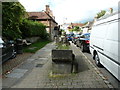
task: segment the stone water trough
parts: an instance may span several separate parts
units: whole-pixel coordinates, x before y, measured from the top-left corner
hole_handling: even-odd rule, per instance
[[[72,50],[65,50],[53,49],[52,52],[52,73],[55,74],[69,74],[77,72],[77,65],[75,61],[75,55],[74,55]]]
[[[55,49],[53,50],[52,51],[52,61],[55,62],[72,62],[74,60],[74,56],[72,50],[59,50]]]

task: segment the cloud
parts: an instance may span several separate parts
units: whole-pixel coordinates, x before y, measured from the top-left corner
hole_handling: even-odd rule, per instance
[[[119,0],[81,0],[83,1],[79,0],[66,0],[66,2],[64,2],[56,7],[54,10],[54,15],[56,16],[56,20],[59,21],[60,21],[60,23],[64,22],[65,21],[61,18],[67,18],[66,22],[72,22],[80,20],[84,20],[86,19],[93,18],[96,14],[97,13],[102,10],[107,10],[111,7],[117,7],[118,1]]]
[[[30,1],[26,0],[19,0],[25,7],[27,11],[40,11],[45,10],[45,5],[49,4],[51,9],[52,10],[57,22],[60,24],[62,24],[64,22],[70,22],[81,21],[89,19],[93,19],[96,14],[97,13],[101,11],[102,10],[108,10],[112,7],[113,9],[118,7],[118,1],[120,0],[28,0]]]
[[[38,2],[39,4],[41,0],[36,0],[36,2],[35,2],[32,0],[27,1],[23,0],[19,0],[24,7],[25,7],[26,11],[35,11],[38,7]]]

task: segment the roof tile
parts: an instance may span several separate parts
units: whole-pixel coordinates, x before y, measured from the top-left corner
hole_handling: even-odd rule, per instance
[[[28,15],[30,19],[50,19],[50,17],[44,12],[28,12]]]

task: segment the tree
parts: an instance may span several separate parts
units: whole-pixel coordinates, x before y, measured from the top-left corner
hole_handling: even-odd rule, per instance
[[[97,18],[96,16],[97,19],[105,15],[106,11],[105,10],[101,10],[101,12],[97,13]]]
[[[12,39],[21,38],[21,32],[19,26],[22,22],[23,16],[24,18],[26,11],[25,13],[25,8],[18,2],[2,2],[2,27],[3,25],[2,33],[3,37],[6,37],[8,39]]]
[[[73,31],[80,31],[80,30],[79,26],[75,26],[73,29]]]
[[[88,21],[83,24],[85,25],[89,22]]]

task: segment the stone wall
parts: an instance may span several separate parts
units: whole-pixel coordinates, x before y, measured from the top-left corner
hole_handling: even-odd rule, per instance
[[[39,37],[29,37],[31,38],[26,38],[26,40],[31,42],[32,43],[33,43],[39,40],[41,38]]]

